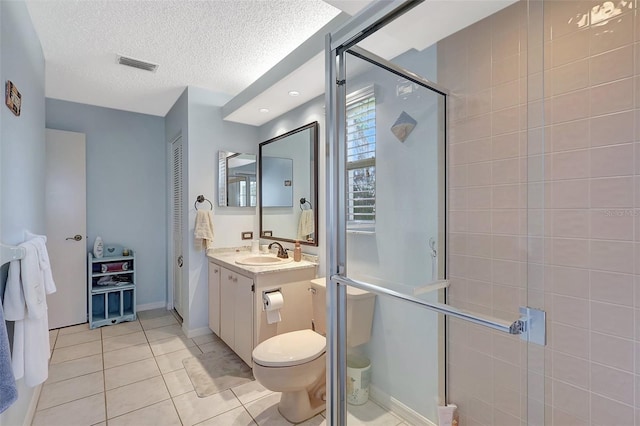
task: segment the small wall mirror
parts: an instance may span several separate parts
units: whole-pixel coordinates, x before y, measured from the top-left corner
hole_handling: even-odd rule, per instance
[[[302,244],[318,246],[317,209],[318,198],[317,183],[318,172],[317,167],[318,146],[317,145],[318,123],[314,122],[259,144],[260,172],[260,234],[261,238],[292,242],[298,241]]]
[[[256,155],[223,151],[219,151],[219,196],[218,205],[232,207],[255,207],[257,204]]]

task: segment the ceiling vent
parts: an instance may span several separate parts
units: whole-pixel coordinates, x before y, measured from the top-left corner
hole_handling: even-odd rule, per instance
[[[118,62],[119,64],[148,71],[154,72],[158,69],[159,65],[133,58],[120,55],[118,55]]]

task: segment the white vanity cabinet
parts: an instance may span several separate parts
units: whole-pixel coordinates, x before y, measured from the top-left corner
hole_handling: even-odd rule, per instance
[[[215,334],[220,337],[220,301],[221,279],[221,268],[219,265],[209,262],[208,267],[209,291],[208,301],[209,323],[209,327],[213,332]]]
[[[248,365],[252,366],[253,334],[253,292],[254,284],[252,279],[225,268],[221,268],[220,291],[220,337]]]
[[[268,267],[243,267],[235,264],[233,256],[228,254],[216,257],[209,255],[209,326],[243,361],[252,366],[252,351],[261,342],[278,334],[296,330],[311,328],[311,298],[308,290],[310,280],[316,277],[316,264],[309,262],[290,263],[280,268]],[[281,311],[282,319],[279,323],[268,324],[263,304],[263,293],[280,290],[284,298],[284,305]]]

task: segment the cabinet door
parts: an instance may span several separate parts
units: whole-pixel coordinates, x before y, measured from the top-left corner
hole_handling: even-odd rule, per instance
[[[238,282],[234,282],[235,288],[235,304],[234,308],[235,330],[235,345],[234,350],[251,368],[252,364],[253,336],[253,298],[254,294],[253,289],[253,280],[247,277],[236,275]]]
[[[218,336],[220,336],[220,322],[221,318],[220,314],[221,280],[221,276],[220,272],[221,268],[219,265],[209,262],[208,268],[209,292],[209,328]]]
[[[235,287],[234,278],[236,274],[225,268],[221,268],[220,271],[221,275],[220,284],[220,337],[230,348],[234,349],[235,345],[234,328]]]

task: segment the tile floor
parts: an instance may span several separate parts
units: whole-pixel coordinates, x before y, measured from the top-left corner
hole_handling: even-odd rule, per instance
[[[167,310],[140,311],[136,321],[90,330],[86,324],[50,331],[52,352],[48,379],[43,386],[33,424],[50,426],[131,425],[205,425],[209,426],[250,425],[290,425],[276,410],[280,395],[265,389],[255,381],[203,398],[198,397],[182,363],[182,359],[213,350],[223,343],[213,334],[190,339],[186,338],[174,316]],[[349,425],[405,425],[402,420],[372,402],[358,407],[349,406]],[[326,420],[321,414],[307,421],[303,425],[327,425]]]

